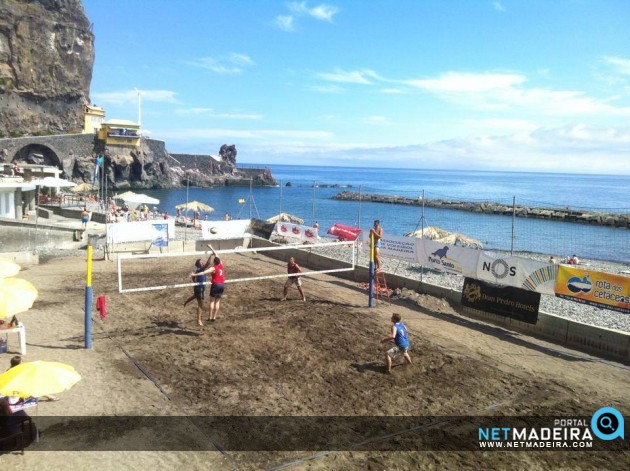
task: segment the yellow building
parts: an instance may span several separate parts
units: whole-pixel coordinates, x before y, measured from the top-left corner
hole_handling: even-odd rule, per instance
[[[140,142],[140,125],[131,121],[125,120],[110,120],[103,123],[98,132],[98,139],[104,141],[107,146],[137,146]]]
[[[96,106],[92,105],[86,105],[85,110],[85,119],[83,133],[88,134],[92,133],[96,134],[99,130],[104,121],[105,117],[105,110],[101,107]]]

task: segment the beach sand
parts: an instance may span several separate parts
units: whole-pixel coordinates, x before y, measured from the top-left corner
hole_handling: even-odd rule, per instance
[[[107,295],[108,315],[102,322],[94,310],[93,350],[83,349],[85,262],[81,257],[53,258],[20,274],[38,287],[41,296],[32,309],[18,317],[27,328],[28,354],[23,360],[49,360],[70,363],[84,378],[56,402],[41,402],[38,416],[85,416],[64,427],[45,419],[42,441],[31,445],[24,456],[13,454],[1,456],[4,469],[266,469],[293,462],[291,469],[326,469],[505,468],[626,469],[627,457],[619,453],[557,452],[472,453],[468,452],[318,452],[188,451],[97,451],[129,449],[136,442],[150,449],[215,450],[215,445],[226,445],[193,418],[199,416],[384,416],[529,415],[589,416],[607,404],[626,412],[630,404],[627,393],[630,383],[628,368],[464,317],[444,300],[421,295],[420,305],[402,300],[368,309],[366,292],[356,284],[325,275],[305,279],[306,304],[292,288],[289,301],[281,302],[283,279],[227,284],[219,320],[201,327],[196,326],[194,303],[181,307],[192,288],[117,294],[116,262],[98,261],[94,264],[94,296]],[[176,257],[135,261],[123,266],[125,287],[186,283],[194,260]],[[391,329],[391,313],[399,312],[411,333],[413,366],[404,366],[398,361],[391,376],[383,375],[383,346],[378,342]],[[258,254],[231,254],[224,257],[228,279],[284,273],[286,265]],[[94,416],[186,416],[192,419],[171,437],[154,428],[112,428],[108,421],[99,422]],[[98,450],[89,452],[45,451],[71,445]],[[90,442],[87,430],[97,427],[103,432],[98,443]],[[15,339],[11,339],[10,350],[18,348]],[[8,365],[11,353],[0,357]]]

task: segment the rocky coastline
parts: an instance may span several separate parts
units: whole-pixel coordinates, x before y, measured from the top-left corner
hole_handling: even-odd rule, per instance
[[[513,206],[492,202],[478,202],[454,201],[439,199],[430,199],[424,198],[424,207],[456,210],[487,214],[508,215],[523,218],[531,218],[552,220],[575,223],[580,223],[623,228],[630,228],[630,214],[598,212],[566,208],[548,208],[517,205]],[[352,201],[373,202],[402,205],[423,206],[423,198],[410,198],[394,195],[364,194],[348,191],[343,191],[332,198],[344,201]]]

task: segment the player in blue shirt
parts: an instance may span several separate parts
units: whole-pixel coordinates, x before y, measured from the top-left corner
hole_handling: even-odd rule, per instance
[[[408,352],[410,343],[406,326],[402,323],[400,314],[394,313],[392,316],[391,320],[393,324],[391,334],[382,338],[381,343],[392,342],[392,341],[396,344],[385,353],[386,361],[386,373],[391,375],[392,364],[392,360],[400,354],[402,354],[407,364],[411,364],[412,362]]]
[[[201,259],[197,259],[195,263],[195,273],[200,273],[202,275],[192,276],[192,280],[197,283],[193,288],[193,293],[184,303],[184,307],[195,298],[197,301],[197,323],[199,326],[203,326],[201,319],[203,308],[205,290],[205,286],[207,279],[206,275],[203,273],[211,264],[211,258],[217,255],[209,244],[209,246],[212,252],[204,264]]]

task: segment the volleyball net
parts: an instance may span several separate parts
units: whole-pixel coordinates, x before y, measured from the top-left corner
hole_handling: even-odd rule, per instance
[[[286,263],[291,256],[295,256],[302,269],[301,277],[353,271],[356,266],[356,257],[355,242],[344,241],[293,246],[283,246],[229,249],[215,251],[224,264],[227,275],[225,283],[233,283],[252,282],[287,277]],[[200,258],[203,264],[212,252],[196,252],[141,254],[119,254],[117,264],[118,293],[128,293],[176,289],[196,286],[200,283],[192,281],[190,275],[194,270],[194,261]],[[319,270],[308,268],[310,254],[327,257],[337,260],[351,260],[349,266]],[[251,264],[255,260],[260,260],[259,255],[269,254],[268,263],[261,269],[259,264]],[[340,262],[339,265],[348,265],[348,262]],[[210,285],[209,275],[205,284]]]

